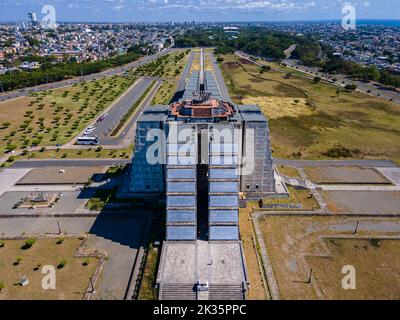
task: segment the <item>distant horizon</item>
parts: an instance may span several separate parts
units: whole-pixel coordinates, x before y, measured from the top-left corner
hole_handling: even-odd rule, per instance
[[[158,21],[145,20],[139,21],[97,21],[77,21],[58,21],[59,24],[143,24],[147,23],[152,24],[164,24],[171,23],[182,24],[186,22],[189,23],[195,22],[201,24],[229,24],[262,23],[274,23],[272,24],[281,23],[339,23],[342,21],[339,19],[307,19],[303,20],[299,19],[300,20],[230,20],[223,21],[201,20],[188,20],[176,21],[172,20]],[[400,18],[394,19],[365,18],[360,18],[356,20],[356,24],[365,24],[365,22],[377,23],[382,22],[396,22],[400,23]],[[24,20],[4,21],[0,20],[0,24],[15,24],[19,23],[28,22],[28,19]]]
[[[56,12],[56,20],[61,23],[76,22],[86,23],[90,22],[107,23],[130,23],[182,22],[186,21],[209,22],[260,22],[327,21],[336,21],[341,20],[349,9],[345,4],[349,1],[354,8],[356,17],[360,20],[400,20],[400,2],[396,0],[301,0],[53,0],[49,1],[37,0],[1,0],[0,5],[0,22],[15,22],[28,20],[27,14],[32,11],[37,13],[38,21],[46,15],[42,11],[43,5],[53,5]]]

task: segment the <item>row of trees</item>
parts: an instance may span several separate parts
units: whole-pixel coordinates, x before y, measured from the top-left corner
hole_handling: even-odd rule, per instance
[[[328,72],[332,74],[336,74],[340,73],[350,75],[351,77],[365,81],[378,81],[385,85],[392,86],[396,88],[400,88],[400,75],[392,74],[386,70],[380,70],[374,66],[363,66],[353,62],[345,60],[340,57],[334,57],[330,56],[327,61],[323,64],[322,69],[324,72]]]
[[[0,76],[0,82],[4,91],[8,91],[20,88],[34,86],[46,83],[54,82],[77,76],[86,75],[101,72],[109,68],[118,67],[137,60],[142,54],[137,51],[98,61],[78,63],[74,62],[52,64],[48,62],[42,65],[40,69],[29,71],[15,71],[9,72]]]
[[[304,65],[312,67],[319,67],[325,72],[333,74],[346,74],[356,79],[367,81],[377,81],[385,85],[391,86],[396,88],[400,88],[400,75],[392,73],[386,70],[380,70],[374,66],[370,67],[363,66],[353,62],[347,61],[339,57],[334,56],[331,48],[325,46],[321,46],[319,42],[314,39],[307,37],[300,37],[286,33],[270,31],[263,28],[247,28],[241,29],[239,34],[234,37],[226,33],[222,30],[217,28],[208,30],[191,30],[176,39],[176,47],[182,47],[211,46],[216,47],[215,54],[229,54],[239,50],[255,56],[259,56],[271,60],[279,61],[285,58],[284,51],[293,44],[296,44],[296,48],[292,53],[292,57],[301,61]],[[328,55],[328,59],[321,59],[321,51]]]
[[[293,44],[296,43],[296,37],[285,33],[271,31],[261,28],[245,28],[240,30],[240,32],[234,36],[226,33],[222,29],[199,30],[191,30],[176,39],[174,44],[178,47],[195,47],[199,46],[208,47],[216,47],[216,54],[225,54],[234,52],[235,50],[239,50],[249,54],[263,57],[269,59],[278,61],[284,59],[285,57],[284,51]]]

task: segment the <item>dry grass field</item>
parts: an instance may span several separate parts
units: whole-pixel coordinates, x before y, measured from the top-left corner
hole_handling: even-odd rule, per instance
[[[22,249],[25,241],[16,240],[4,241],[4,247],[0,247],[0,282],[4,284],[4,288],[0,291],[0,300],[81,300],[89,283],[89,278],[93,275],[99,259],[93,258],[87,260],[84,258],[75,258],[74,256],[78,247],[82,241],[78,239],[65,239],[61,244],[57,244],[57,239],[51,240],[37,240],[35,244],[29,249]],[[56,290],[44,290],[41,285],[44,275],[41,273],[42,267],[48,265],[53,265],[56,269]],[[23,287],[17,284],[24,275],[29,279],[29,285]],[[56,268],[63,259],[66,261],[65,267],[61,269]],[[19,256],[22,260],[18,265],[14,265]],[[85,266],[83,262],[89,262],[89,264]]]
[[[369,219],[365,218],[311,217],[286,217],[271,216],[260,219],[260,223],[269,256],[282,299],[296,300],[301,299],[400,299],[400,240],[379,240],[381,236],[398,237],[400,230],[400,220],[396,218]],[[353,265],[356,270],[356,290],[344,290],[340,284],[343,278],[342,269],[344,265]],[[359,222],[357,238],[353,235],[357,222]],[[311,283],[307,282],[311,273]]]
[[[275,157],[290,158],[321,159],[346,157],[385,158],[400,162],[400,106],[382,99],[373,97],[357,92],[338,92],[339,88],[333,85],[325,83],[314,84],[312,80],[304,78],[300,73],[282,69],[283,72],[270,71],[260,74],[260,67],[244,61],[239,61],[232,55],[225,55],[222,70],[231,95],[236,103],[258,103],[270,119],[271,139]],[[286,71],[292,73],[288,78]]]

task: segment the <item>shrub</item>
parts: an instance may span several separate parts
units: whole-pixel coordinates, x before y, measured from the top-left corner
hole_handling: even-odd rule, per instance
[[[41,268],[42,264],[40,263],[38,263],[34,268],[34,269],[32,270],[37,271]]]
[[[67,263],[68,262],[64,259],[62,260],[61,260],[57,267],[59,269],[63,269]]]
[[[0,248],[6,247],[5,246],[5,242],[4,241],[0,241]]]
[[[59,245],[63,243],[65,239],[62,237],[61,237],[57,240],[56,244]]]
[[[370,242],[372,246],[376,247],[380,247],[381,243],[379,239],[373,239],[375,238],[371,239],[370,239],[369,243]]]
[[[88,266],[90,263],[90,259],[86,258],[86,260],[85,258],[82,264],[84,266]]]
[[[19,256],[18,257],[17,255],[16,260],[13,265],[17,266],[18,265],[22,262],[23,258]]]
[[[0,291],[4,289],[5,286],[4,283],[0,282]]]
[[[347,157],[352,157],[353,155],[352,151],[342,146],[338,146],[340,147],[335,147],[330,149],[324,153],[322,154],[328,157],[334,158]]]
[[[25,250],[29,249],[35,244],[36,240],[32,238],[27,240],[26,240],[24,245],[22,247],[23,250]]]
[[[357,89],[357,85],[353,84],[349,84],[345,86],[345,89],[349,91],[353,91]]]

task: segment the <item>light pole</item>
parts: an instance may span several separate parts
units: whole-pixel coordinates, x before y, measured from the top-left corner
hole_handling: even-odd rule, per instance
[[[57,221],[57,224],[60,236],[62,233],[62,232],[59,221]]]
[[[94,294],[96,293],[93,282],[93,278],[91,276],[90,278],[91,292],[89,293]]]

